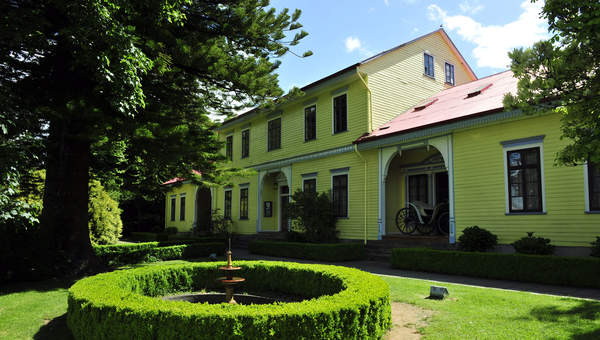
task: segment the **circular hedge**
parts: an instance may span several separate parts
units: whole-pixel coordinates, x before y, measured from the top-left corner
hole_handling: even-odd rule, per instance
[[[235,275],[245,277],[247,281],[237,290],[278,292],[302,296],[305,300],[298,302],[260,305],[196,304],[186,302],[162,300],[161,296],[177,292],[195,291],[203,289],[222,289],[214,279],[222,274],[216,269],[224,263],[192,263],[172,265],[156,265],[101,274],[80,280],[69,289],[67,323],[76,339],[326,339],[356,339],[381,338],[391,324],[391,311],[388,284],[379,277],[356,269],[338,266],[262,261],[235,261],[243,269]]]

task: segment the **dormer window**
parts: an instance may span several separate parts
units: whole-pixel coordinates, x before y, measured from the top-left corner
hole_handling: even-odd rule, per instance
[[[478,87],[476,88],[472,91],[467,94],[467,98],[471,98],[476,96],[482,93],[488,89],[494,84],[490,83]]]
[[[424,53],[424,74],[429,77],[434,78],[434,60],[433,56],[427,53]]]

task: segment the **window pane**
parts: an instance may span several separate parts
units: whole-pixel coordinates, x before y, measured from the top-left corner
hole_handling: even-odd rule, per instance
[[[538,163],[538,149],[533,149],[526,152],[526,157],[525,161],[527,165],[534,165]]]
[[[307,108],[305,108],[305,141],[312,140],[316,138],[316,106],[314,105]]]
[[[232,191],[230,190],[226,191],[225,192],[224,213],[224,217],[229,218],[231,218],[231,209]]]
[[[233,145],[233,136],[228,136],[226,140],[226,155],[227,159],[232,160],[233,160],[233,153],[232,149]]]
[[[523,197],[512,197],[511,200],[511,210],[523,210]]]
[[[334,98],[334,133],[342,132],[347,130],[347,101],[346,103],[347,98],[346,94]]]
[[[177,199],[173,198],[171,200],[171,210],[170,219],[171,221],[175,221],[176,207],[176,200]]]
[[[339,175],[333,177],[333,198],[334,212],[337,217],[347,217],[347,175]]]
[[[316,179],[306,179],[308,180],[304,180],[303,191],[308,192],[316,192]]]
[[[588,162],[588,175],[590,202],[590,210],[596,211],[600,210],[600,164]]]
[[[520,152],[509,152],[509,162],[511,167],[521,166],[522,165],[521,160],[521,156]]]
[[[248,188],[242,188],[244,189],[240,189],[240,218],[243,219],[247,219],[248,217]]]
[[[180,219],[181,221],[185,220],[185,197],[181,197],[180,200]]]
[[[275,119],[268,122],[268,150],[270,150],[279,149],[281,144],[281,118],[277,118],[279,119]]]
[[[245,130],[243,131],[242,132],[242,143],[241,147],[242,151],[241,157],[244,158],[249,156],[249,130]]]

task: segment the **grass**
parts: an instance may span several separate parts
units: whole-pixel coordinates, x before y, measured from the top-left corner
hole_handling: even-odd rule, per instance
[[[392,301],[412,304],[435,312],[427,322],[428,326],[421,330],[425,339],[594,339],[600,338],[600,301],[594,301],[535,294],[526,292],[521,292],[448,284],[443,284],[450,292],[449,298],[442,300],[427,299],[430,285],[441,285],[437,283],[414,279],[383,277],[390,284]]]
[[[414,279],[383,277],[390,284],[392,301],[412,304],[435,312],[427,321],[428,325],[420,330],[425,339],[581,339],[600,338],[600,301],[593,301],[536,294],[450,284],[442,284],[450,290],[450,298],[443,300],[434,300],[426,299],[430,285],[437,283]],[[67,339],[72,338],[66,326],[67,290],[71,283],[66,281],[46,281],[38,283],[22,283],[7,287],[0,287],[0,339]],[[169,263],[177,263],[185,261],[169,261]]]

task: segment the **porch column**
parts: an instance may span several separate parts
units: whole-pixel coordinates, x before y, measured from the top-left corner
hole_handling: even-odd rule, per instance
[[[262,170],[258,172],[258,179],[257,184],[258,182],[257,195],[257,220],[256,229],[257,233],[261,231],[262,225],[262,194],[264,178],[266,174],[266,172]]]
[[[453,135],[447,135],[430,139],[428,143],[436,148],[442,154],[448,174],[449,200],[449,243],[453,245],[456,241],[455,228],[455,214],[454,175],[453,148]]]

